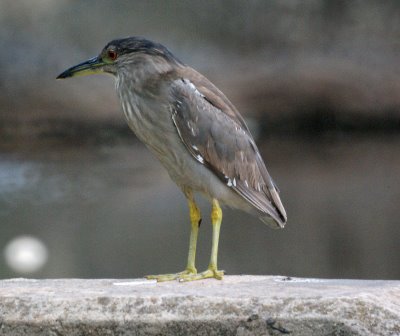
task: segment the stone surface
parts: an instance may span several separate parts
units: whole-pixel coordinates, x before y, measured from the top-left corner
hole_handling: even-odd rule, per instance
[[[157,283],[141,279],[131,280],[92,280],[70,279],[44,280],[13,279],[0,281],[0,335],[242,335],[400,335],[400,281],[334,280],[292,278],[277,276],[226,276],[223,282],[211,279],[188,283],[171,282]]]

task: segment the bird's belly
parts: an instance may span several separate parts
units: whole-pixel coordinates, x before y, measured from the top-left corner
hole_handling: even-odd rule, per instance
[[[185,154],[181,157],[183,169],[174,167],[176,168],[171,169],[170,176],[176,183],[182,187],[188,187],[194,191],[200,193],[210,200],[214,198],[218,200],[223,204],[234,208],[249,212],[253,210],[247,201],[246,201],[237,193],[223,182],[207,167],[196,160],[185,148]]]
[[[155,154],[166,169],[171,178],[180,188],[184,189],[189,188],[195,192],[200,193],[208,199],[218,199],[221,203],[234,208],[252,213],[253,207],[237,193],[223,182],[208,168],[203,164],[199,162],[192,156],[178,136],[176,136],[174,141],[168,141],[169,147],[161,153],[159,149],[155,150],[148,146],[151,151]]]

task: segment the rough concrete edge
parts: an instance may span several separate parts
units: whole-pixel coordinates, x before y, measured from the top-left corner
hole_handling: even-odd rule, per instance
[[[340,314],[330,308],[337,306],[339,300],[334,298],[322,299],[317,303],[314,298],[303,300],[290,299],[283,302],[276,302],[268,303],[252,298],[246,300],[236,299],[227,299],[219,300],[210,307],[210,301],[201,297],[181,298],[183,297],[163,297],[161,306],[169,306],[175,313],[157,318],[156,322],[153,318],[139,317],[146,316],[152,313],[151,305],[131,315],[131,310],[135,308],[135,300],[126,300],[126,314],[117,311],[118,317],[112,313],[95,318],[92,314],[98,314],[101,307],[99,298],[85,299],[85,305],[98,308],[97,309],[86,311],[90,314],[83,319],[75,317],[67,322],[61,322],[65,316],[49,317],[47,312],[39,322],[37,315],[25,320],[17,319],[9,319],[0,321],[0,325],[13,327],[14,329],[23,328],[29,326],[39,330],[50,330],[54,329],[67,331],[71,333],[75,328],[79,330],[116,330],[120,327],[133,328],[137,331],[149,332],[156,329],[165,333],[169,326],[175,330],[188,331],[201,327],[206,329],[210,327],[209,334],[219,328],[225,332],[232,332],[239,329],[256,331],[263,329],[296,331],[295,335],[306,335],[318,325],[321,335],[340,331],[350,335],[393,335],[400,334],[400,327],[395,325],[396,317],[387,310],[376,304],[372,298],[349,299],[351,306]],[[21,300],[15,304],[19,307],[29,307],[31,300]],[[187,314],[187,308],[188,300],[190,305],[195,303],[192,310],[200,310],[193,315]],[[201,311],[205,306],[212,317],[205,318]],[[227,310],[233,309],[229,315],[226,311],[217,314],[223,304]],[[323,305],[328,309],[325,314],[316,308]],[[371,312],[381,312],[380,316],[371,319]],[[304,315],[304,306],[311,309]],[[378,324],[385,320],[385,326]],[[66,301],[60,301],[62,306]],[[161,302],[155,302],[157,306]],[[298,309],[299,305],[303,308]],[[29,315],[27,311],[25,316]]]
[[[272,296],[268,299],[255,297],[243,298],[216,297],[217,300],[211,308],[210,318],[205,318],[187,311],[187,303],[191,304],[196,309],[204,310],[207,302],[207,310],[210,310],[210,298],[200,295],[161,295],[151,305],[151,296],[139,298],[144,306],[141,311],[136,311],[136,296],[123,297],[94,294],[93,298],[83,297],[82,302],[93,309],[85,310],[89,315],[76,317],[66,323],[61,320],[66,316],[61,314],[62,308],[57,317],[49,318],[48,312],[53,313],[60,308],[55,307],[50,298],[44,320],[37,323],[37,319],[21,321],[21,318],[16,320],[0,318],[0,335],[24,335],[21,333],[5,334],[7,328],[22,331],[27,327],[31,328],[28,334],[35,335],[32,328],[38,330],[37,336],[46,330],[51,334],[63,333],[67,331],[70,336],[76,331],[78,336],[83,327],[88,334],[95,330],[99,332],[114,331],[120,333],[123,329],[129,334],[129,328],[134,328],[139,335],[165,333],[169,328],[176,331],[176,335],[192,332],[201,327],[211,335],[216,334],[216,329],[229,334],[248,335],[245,333],[268,330],[273,334],[292,331],[291,335],[316,335],[314,328],[318,326],[319,335],[335,334],[356,335],[400,335],[399,316],[399,305],[396,294],[393,300],[383,301],[380,296],[398,292],[398,287],[387,282],[381,282],[382,290],[370,293],[361,291],[354,296],[337,296],[319,297],[313,294],[308,297],[295,297],[279,298]],[[25,318],[29,316],[32,304],[32,297],[22,297],[16,304],[15,297],[2,296],[0,302],[0,310],[10,300],[14,305],[15,312],[25,305]],[[142,317],[152,313],[152,305],[157,308],[171,306],[174,314],[160,318],[155,323],[154,318],[147,319]],[[120,300],[117,317],[114,313],[104,315],[104,306],[115,302]],[[57,301],[60,307],[69,302],[76,303],[77,297]],[[348,301],[347,309],[337,311],[338,301],[344,302]],[[228,314],[220,310],[221,303],[233,311]],[[127,309],[126,314],[120,314],[123,308]],[[99,314],[100,318],[93,318],[94,314]],[[322,305],[326,311],[319,310]],[[379,325],[384,320],[384,325]]]

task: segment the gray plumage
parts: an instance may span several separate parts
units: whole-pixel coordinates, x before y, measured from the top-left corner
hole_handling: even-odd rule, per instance
[[[206,78],[191,68],[181,63],[165,47],[152,48],[150,43],[150,49],[143,51],[142,47],[129,51],[137,53],[128,71],[116,71],[117,89],[129,125],[138,137],[151,149],[164,165],[173,180],[184,190],[188,188],[202,193],[209,198],[216,198],[226,205],[241,209],[259,216],[262,220],[273,227],[283,227],[286,221],[286,214],[273,181],[268,172],[249,130],[240,114],[229,100]],[[126,44],[126,40],[117,40],[111,43],[105,48],[116,47]],[[211,174],[218,178],[219,183],[211,178]],[[176,153],[181,153],[183,157],[177,157]],[[142,56],[151,54],[151,58]],[[199,174],[198,170],[206,171]]]
[[[63,72],[58,78],[62,78],[99,73],[108,73],[116,77],[116,87],[128,124],[137,136],[156,156],[164,166],[173,180],[182,190],[188,201],[191,228],[187,266],[183,272],[146,276],[157,281],[168,281],[172,280],[189,281],[213,278],[221,280],[224,274],[217,266],[218,245],[222,215],[220,203],[246,211],[258,217],[273,228],[283,228],[287,219],[278,191],[264,164],[257,147],[244,120],[233,105],[218,88],[203,76],[177,59],[168,49],[161,45],[142,38],[132,37],[112,41],[103,49],[100,55],[75,66]],[[195,262],[198,232],[201,221],[201,214],[192,192],[200,192],[211,201],[212,244],[210,262],[205,272],[197,273]]]
[[[181,188],[186,195],[192,191],[200,192],[210,199],[217,199],[222,203],[232,207],[241,209],[257,216],[272,227],[281,228],[285,225],[287,217],[276,187],[262,159],[258,149],[242,116],[224,94],[205,77],[180,61],[164,46],[142,38],[132,37],[112,41],[105,47],[98,57],[81,64],[93,64],[101,63],[100,71],[112,74],[116,77],[116,87],[128,124],[137,136],[157,157],[165,167],[171,177]],[[64,72],[59,78],[67,78],[82,65],[79,65]]]

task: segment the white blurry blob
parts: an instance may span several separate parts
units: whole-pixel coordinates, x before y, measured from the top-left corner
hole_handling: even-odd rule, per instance
[[[48,257],[48,253],[47,249],[43,243],[35,237],[27,236],[19,236],[10,241],[6,246],[4,252],[6,262],[9,267],[16,272],[21,273],[32,273],[40,270],[44,266],[47,261]]]

